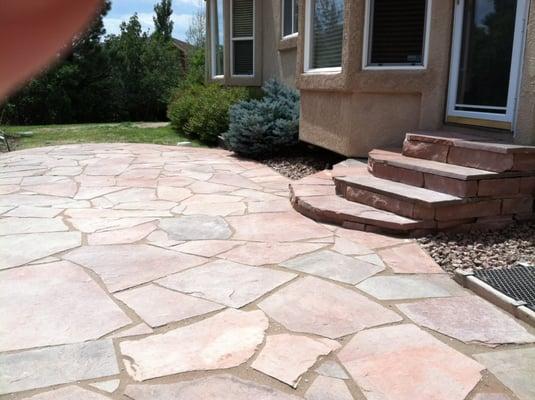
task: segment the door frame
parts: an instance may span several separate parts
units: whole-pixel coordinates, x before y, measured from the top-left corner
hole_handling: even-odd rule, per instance
[[[459,70],[462,48],[465,0],[455,0],[450,68],[448,86],[446,116],[446,122],[458,123],[510,130],[514,130],[518,92],[521,79],[521,71],[528,13],[530,0],[517,0],[517,4],[510,76],[507,104],[505,108],[506,114],[500,114],[489,112],[456,110],[457,91],[459,78]]]

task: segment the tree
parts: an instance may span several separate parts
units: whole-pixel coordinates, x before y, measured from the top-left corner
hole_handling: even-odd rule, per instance
[[[191,21],[186,32],[186,41],[195,47],[200,48],[204,47],[205,43],[206,31],[206,15],[204,7],[200,2],[199,4],[199,9],[194,13]]]
[[[171,0],[162,0],[154,6],[155,17],[154,15],[153,19],[155,27],[154,35],[162,39],[167,41],[172,39],[172,35],[173,29],[174,24],[171,18],[173,13],[171,2]]]

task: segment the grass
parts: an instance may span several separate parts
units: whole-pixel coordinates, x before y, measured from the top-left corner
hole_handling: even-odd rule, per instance
[[[169,125],[158,124],[151,126],[152,123],[141,123],[125,122],[123,123],[83,124],[68,125],[16,126],[2,127],[13,150],[56,145],[84,143],[145,143],[169,145],[176,145],[177,142],[190,141],[194,147],[203,146],[198,142],[177,134]],[[4,151],[4,146],[0,144],[1,151]],[[29,131],[32,135],[24,135]]]

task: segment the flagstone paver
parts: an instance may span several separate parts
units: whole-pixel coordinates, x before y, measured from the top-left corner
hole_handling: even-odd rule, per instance
[[[114,292],[132,287],[204,263],[204,259],[199,257],[168,250],[148,245],[142,244],[138,245],[84,246],[66,254],[63,258],[91,269],[99,275],[109,290]]]
[[[384,270],[384,267],[379,266],[331,251],[326,250],[306,255],[281,263],[281,266],[297,271],[299,271],[350,284],[355,284]]]
[[[419,325],[426,327],[467,343],[480,343],[488,345],[494,345],[510,343],[524,343],[535,342],[535,336],[530,334],[512,317],[488,302],[474,295],[466,297],[460,297],[433,299],[412,303],[399,305],[400,310]]]
[[[354,399],[347,386],[343,380],[326,377],[319,375],[314,381],[305,394],[305,400],[352,400]]]
[[[126,388],[125,393],[134,400],[175,399],[200,400],[214,399],[223,400],[299,400],[301,397],[285,393],[267,386],[248,381],[230,375],[220,374],[204,378],[171,384],[137,385],[130,385]]]
[[[534,383],[535,369],[535,348],[516,349],[476,354],[473,357],[480,362],[502,382],[521,400],[530,400],[535,398],[535,387]]]
[[[294,332],[303,332],[315,334],[334,339],[374,326],[400,321],[402,319],[399,315],[353,291],[314,277],[305,277],[281,289],[258,304],[258,306],[270,316]]]
[[[508,396],[503,394],[495,393],[479,393],[474,396],[473,400],[510,400],[512,399]]]
[[[295,274],[249,266],[223,260],[218,260],[189,270],[182,273],[172,275],[157,281],[160,285],[188,294],[209,300],[235,308],[240,308],[285,283],[295,278]]]
[[[320,356],[326,355],[340,347],[338,342],[328,339],[314,339],[306,336],[285,334],[267,336],[265,346],[252,364],[252,368],[283,382],[295,388],[298,384],[300,377],[312,367]]]
[[[54,263],[29,266],[0,272],[0,352],[5,351],[80,342],[101,337],[108,333],[130,324],[131,320],[123,312],[91,278],[80,268],[68,262],[52,262]]]
[[[389,327],[378,328],[360,332],[339,352],[338,357],[369,400],[382,399],[410,400],[419,399],[450,400],[463,400],[480,380],[483,366],[449,347],[414,325],[405,324]]]
[[[436,275],[427,276],[423,275],[415,275],[411,276],[382,276],[372,277],[355,286],[359,289],[380,300],[394,300],[459,296],[468,295],[468,293],[448,276]]]
[[[124,291],[114,295],[131,308],[146,322],[152,327],[156,327],[165,325],[171,322],[178,321],[205,314],[224,308],[223,305],[213,303],[208,301],[150,284],[145,286]]]
[[[17,392],[83,380],[101,378],[118,374],[119,370],[114,348],[111,340],[100,340],[31,350],[15,353],[0,354],[0,394]]]
[[[481,340],[501,343],[530,338],[535,329],[518,323],[493,307],[473,307],[473,295],[451,281],[413,240],[350,230],[315,222],[295,212],[288,199],[290,179],[257,162],[238,159],[225,150],[140,144],[76,144],[0,153],[0,391],[8,397],[42,400],[96,400],[128,398],[135,400],[199,399],[244,400],[351,400],[407,400],[503,400],[490,395],[501,394],[523,400],[534,397],[533,343],[482,348]],[[305,189],[321,193],[332,177],[326,170],[308,178]],[[474,390],[482,369],[473,356],[489,368],[482,383]],[[407,322],[410,318],[427,330],[430,334]],[[476,343],[460,344],[453,337]],[[135,380],[157,379],[135,385]]]
[[[120,348],[123,355],[128,357],[124,359],[127,370],[134,380],[138,381],[190,371],[222,369],[238,366],[252,357],[256,349],[264,341],[264,333],[268,326],[268,318],[260,311],[245,312],[229,309],[202,321],[183,327],[135,341],[124,341],[120,343]]]

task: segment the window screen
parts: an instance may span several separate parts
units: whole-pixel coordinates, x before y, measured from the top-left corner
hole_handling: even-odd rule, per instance
[[[312,30],[311,45],[310,49],[311,53],[310,68],[322,68],[341,67],[342,57],[343,30],[344,10],[344,0],[310,0],[312,7]]]
[[[283,36],[288,36],[298,32],[298,0],[282,0],[283,26]]]
[[[232,0],[232,37],[233,59],[233,75],[254,75],[254,0]]]
[[[370,41],[369,64],[374,65],[423,65],[426,18],[426,0],[371,0],[370,19]]]

